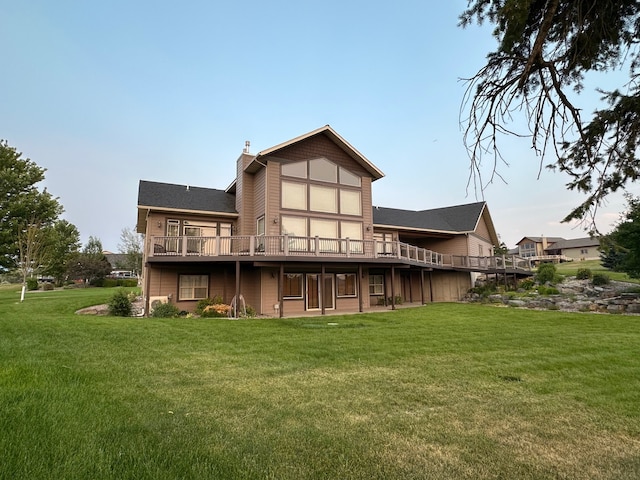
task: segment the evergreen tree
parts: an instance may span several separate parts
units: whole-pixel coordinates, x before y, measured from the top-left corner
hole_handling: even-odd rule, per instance
[[[469,0],[467,9],[460,17],[460,25],[488,22],[494,26],[493,34],[499,43],[496,50],[488,54],[486,65],[470,79],[463,104],[462,122],[465,129],[465,142],[470,153],[473,179],[479,181],[481,190],[499,176],[498,167],[504,161],[498,147],[502,136],[514,134],[528,138],[533,148],[540,156],[541,167],[547,154],[553,157],[550,167],[569,175],[568,189],[584,193],[587,198],[566,215],[564,221],[577,219],[594,223],[595,212],[605,197],[640,177],[639,147],[640,143],[640,2],[633,0],[600,1],[586,0]],[[603,107],[590,114],[579,107],[577,94],[584,88],[585,76],[593,72],[606,72],[623,68],[628,71],[628,81],[623,81],[619,89],[600,91]],[[528,129],[522,132],[516,130],[514,119],[520,114],[528,124]],[[482,176],[484,154],[489,157],[490,176]]]

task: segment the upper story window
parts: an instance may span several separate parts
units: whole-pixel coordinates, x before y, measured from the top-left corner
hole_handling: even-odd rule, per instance
[[[310,180],[309,184],[298,181],[282,180],[281,185],[281,207],[286,209],[305,210],[316,212],[362,216],[362,195],[359,187],[362,185],[360,177],[344,168],[337,165],[325,158],[317,158],[309,160],[281,164],[281,175],[295,179],[301,179]],[[326,183],[343,185],[347,188],[330,186]],[[322,186],[314,182],[323,182]]]
[[[337,175],[338,169],[337,165],[324,158],[319,158],[315,159],[309,160],[309,179],[312,180],[333,183],[337,183]]]
[[[361,178],[342,167],[339,167],[339,183],[346,185],[358,187],[362,186],[361,185]]]
[[[282,208],[296,209],[307,210],[307,185],[303,183],[298,183],[283,181],[282,184],[282,198],[281,200]]]
[[[307,179],[307,161],[302,161],[304,162],[300,162],[288,163],[282,164],[282,175]]]
[[[289,163],[283,163],[281,167],[281,172],[283,176],[307,179],[315,181],[345,185],[346,186],[361,187],[361,177],[351,172],[343,167],[339,167],[327,159],[322,157],[309,160]]]

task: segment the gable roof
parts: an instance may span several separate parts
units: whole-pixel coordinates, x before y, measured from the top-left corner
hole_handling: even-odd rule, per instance
[[[141,180],[139,184],[138,209],[156,209],[190,211],[213,213],[232,214],[237,215],[235,207],[235,196],[222,190],[198,187]]]
[[[548,247],[546,250],[559,250],[564,249],[585,247],[594,246],[600,246],[600,240],[594,237],[584,237],[584,238],[561,240]]]
[[[475,203],[417,211],[380,207],[373,207],[373,222],[377,226],[448,233],[469,233],[475,231],[482,216],[486,209],[486,202],[477,202]],[[493,231],[493,225],[489,224],[489,229]]]
[[[350,144],[328,125],[326,125],[317,129],[284,142],[259,152],[247,166],[244,170],[252,172],[264,166],[260,159],[265,156],[270,155],[294,144],[308,139],[318,135],[325,135],[346,153],[369,173],[374,181],[384,177],[384,173],[380,170],[363,155]]]
[[[562,237],[545,237],[538,236],[540,237],[532,236],[526,236],[516,243],[516,245],[520,245],[524,240],[529,240],[534,242],[535,243],[542,243],[543,239],[544,238],[548,242],[549,246],[560,241],[566,240]]]

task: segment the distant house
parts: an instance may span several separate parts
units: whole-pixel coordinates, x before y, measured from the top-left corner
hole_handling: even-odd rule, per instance
[[[542,236],[538,237],[532,236],[526,236],[516,243],[518,250],[518,255],[528,259],[535,263],[542,261],[552,261],[554,262],[567,261],[558,256],[552,256],[546,251],[549,247],[560,241],[564,241],[565,239],[561,237],[548,237]]]
[[[193,311],[198,300],[217,297],[226,303],[240,305],[242,299],[262,315],[297,315],[315,313],[364,311],[381,305],[395,307],[396,302],[413,303],[459,300],[473,284],[474,275],[480,272],[530,275],[529,262],[512,257],[491,257],[498,238],[486,202],[417,211],[372,206],[372,183],[383,177],[383,173],[330,127],[326,126],[254,154],[249,153],[247,146],[236,162],[236,177],[226,190],[144,181],[139,183],[137,232],[145,234],[142,284],[147,310],[155,304],[170,302],[182,310]]]
[[[102,251],[107,260],[110,264],[113,270],[124,270],[129,262],[128,258],[126,254],[107,252],[109,251]]]
[[[561,256],[567,259],[572,260],[584,261],[585,260],[598,260],[600,257],[600,241],[596,238],[586,237],[576,239],[562,240],[558,241],[547,247],[545,251],[547,255]]]

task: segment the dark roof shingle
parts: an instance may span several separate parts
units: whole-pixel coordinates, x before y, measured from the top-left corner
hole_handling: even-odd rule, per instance
[[[474,231],[485,206],[485,201],[468,204],[417,211],[378,207],[373,207],[373,220],[375,225],[380,225],[449,232],[467,232]]]
[[[139,185],[138,200],[138,206],[189,210],[226,213],[237,213],[235,207],[235,196],[222,190],[156,182],[141,180]]]

